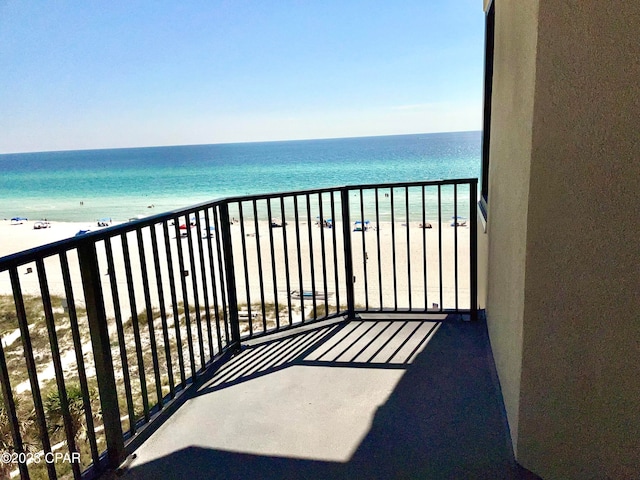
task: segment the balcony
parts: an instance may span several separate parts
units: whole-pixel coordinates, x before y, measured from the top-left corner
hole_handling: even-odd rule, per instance
[[[484,323],[471,323],[441,315],[430,315],[431,319],[401,316],[390,320],[388,315],[362,314],[357,320],[319,325],[276,339],[267,338],[248,343],[239,354],[202,379],[185,400],[178,413],[170,417],[135,452],[122,478],[142,479],[163,478],[239,478],[300,479],[413,478],[419,479],[522,478],[512,458],[500,393],[494,373]]]
[[[0,348],[4,450],[13,461],[3,472],[25,478],[92,478],[117,468],[130,478],[212,478],[219,477],[251,478],[518,478],[484,324],[476,320],[476,179],[359,186],[225,199],[112,227],[0,259],[0,288],[13,294],[3,297],[2,340]]]

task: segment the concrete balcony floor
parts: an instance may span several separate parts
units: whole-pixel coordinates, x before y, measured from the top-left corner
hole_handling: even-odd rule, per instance
[[[193,388],[182,405],[139,446],[122,479],[516,479],[535,477],[517,466],[513,458],[504,409],[484,323],[432,316],[367,314],[354,321],[319,324],[243,344],[243,350]]]

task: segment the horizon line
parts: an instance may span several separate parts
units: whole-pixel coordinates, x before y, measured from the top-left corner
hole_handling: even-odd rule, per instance
[[[321,137],[263,140],[252,140],[228,142],[228,141],[205,143],[154,145],[132,146],[108,147],[68,149],[41,150],[0,152],[0,156],[7,155],[35,154],[40,153],[57,153],[87,151],[112,150],[138,149],[155,148],[188,147],[218,145],[229,145],[259,143],[300,142],[304,141],[325,140],[355,139],[364,138],[387,137],[417,135],[432,135],[454,133],[461,133],[480,132],[483,130],[458,130],[454,131],[421,132],[372,135],[341,136],[335,137]]]

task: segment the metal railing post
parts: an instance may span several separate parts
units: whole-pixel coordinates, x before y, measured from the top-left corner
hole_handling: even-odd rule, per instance
[[[86,306],[87,316],[91,339],[102,413],[108,456],[109,467],[116,468],[125,458],[124,441],[118,403],[118,398],[111,351],[109,335],[95,245],[92,241],[79,244],[77,249]]]
[[[347,318],[351,320],[355,318],[354,285],[353,265],[350,216],[349,199],[349,190],[346,188],[340,188],[341,198],[341,202],[343,226],[343,241],[344,249],[345,271],[347,302]]]
[[[219,207],[220,213],[220,221],[222,240],[222,244],[226,282],[227,292],[227,302],[229,310],[229,320],[230,324],[232,348],[240,349],[240,334],[236,286],[231,234],[229,214],[227,203],[221,203]]]
[[[470,236],[470,296],[471,320],[478,320],[478,292],[477,243],[477,213],[476,209],[477,199],[477,179],[474,179],[470,185],[470,225],[471,229]]]

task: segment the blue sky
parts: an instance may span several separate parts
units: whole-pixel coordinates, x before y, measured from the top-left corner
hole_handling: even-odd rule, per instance
[[[74,149],[322,138],[469,130],[481,129],[484,14],[480,0],[354,1],[349,0],[265,1],[119,1],[113,2],[0,0],[0,153]]]

